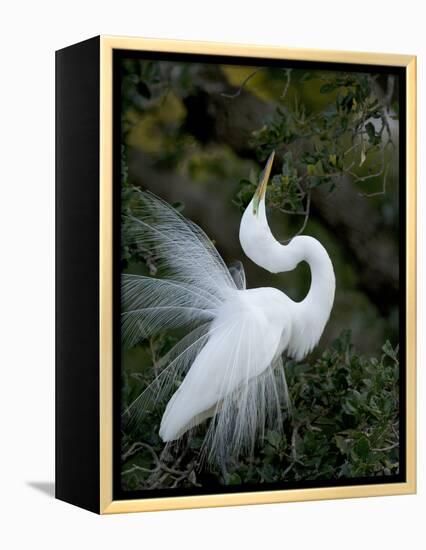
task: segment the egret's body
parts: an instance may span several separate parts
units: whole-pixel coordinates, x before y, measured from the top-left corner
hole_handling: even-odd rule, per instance
[[[151,195],[143,194],[143,209],[133,221],[137,224],[136,236],[144,239],[144,243],[153,245],[164,264],[169,279],[156,279],[127,275],[123,282],[124,297],[123,334],[132,342],[168,328],[186,326],[192,330],[164,359],[160,366],[163,370],[150,389],[157,398],[171,391],[178,378],[184,379],[168,401],[161,423],[159,433],[164,442],[176,440],[192,428],[212,417],[204,443],[212,460],[223,460],[226,456],[252,450],[257,437],[262,437],[266,428],[281,426],[281,408],[288,402],[284,371],[281,359],[283,353],[297,360],[303,359],[317,344],[329,317],[334,300],[335,280],[331,261],[323,246],[313,237],[298,236],[285,246],[273,237],[267,222],[264,197],[272,161],[271,156],[265,170],[262,183],[241,219],[240,242],[245,253],[255,263],[273,273],[293,270],[301,261],[307,261],[311,270],[311,286],[306,298],[297,303],[275,288],[246,289],[243,271],[230,272],[211,243],[199,228],[179,215],[170,207]],[[141,412],[146,406],[148,390],[131,406]]]
[[[169,402],[161,422],[160,435],[164,441],[170,441],[178,438],[190,427],[213,415],[217,405],[250,379],[260,376],[273,361],[279,357],[288,344],[290,332],[282,328],[289,325],[288,311],[286,307],[287,300],[284,294],[274,288],[263,288],[248,290],[236,290],[219,309],[209,332],[209,339],[195,360],[181,385]]]

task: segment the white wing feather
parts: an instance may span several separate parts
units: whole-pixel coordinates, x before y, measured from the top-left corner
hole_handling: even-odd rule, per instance
[[[156,365],[160,373],[151,385],[125,410],[125,417],[135,421],[160,399],[169,395],[178,382],[183,381],[168,403],[161,422],[160,435],[164,441],[176,440],[196,425],[212,416],[203,447],[209,461],[226,462],[228,456],[252,452],[257,437],[262,437],[266,427],[281,429],[281,407],[288,405],[284,372],[280,358],[281,351],[287,347],[291,333],[282,329],[285,312],[284,295],[275,289],[245,290],[245,275],[241,264],[228,269],[212,243],[200,228],[186,219],[168,204],[149,193],[136,191],[132,213],[127,218],[125,232],[131,242],[148,250],[155,256],[161,279],[134,275],[122,275],[122,339],[125,346],[131,347],[148,337],[173,328],[184,327],[191,331]]]
[[[202,322],[212,321],[215,317],[215,313],[220,303],[192,285],[179,281],[152,278],[143,276],[125,274],[122,278],[122,309],[121,320],[123,345],[129,348],[134,346],[140,341],[160,332],[181,327],[192,327],[197,326]]]
[[[137,192],[137,203],[132,209],[132,214],[128,217],[126,225],[126,232],[131,241],[138,243],[155,252],[158,267],[164,277],[191,285],[199,289],[213,301],[221,302],[228,297],[229,291],[237,288],[233,279],[223,260],[208,237],[197,225],[186,219],[170,205],[150,193],[142,192]]]
[[[207,436],[209,460],[220,460],[225,453],[233,455],[242,451],[251,452],[257,436],[263,434],[265,427],[276,429],[279,425],[281,406],[285,406],[286,392],[277,391],[274,371],[277,367],[277,351],[288,342],[289,334],[283,335],[281,327],[271,321],[258,304],[258,297],[247,291],[247,295],[237,295],[226,303],[213,322],[205,345],[197,356],[183,382],[168,403],[160,428],[160,435],[164,441],[175,440],[195,425],[209,417],[214,416]]]

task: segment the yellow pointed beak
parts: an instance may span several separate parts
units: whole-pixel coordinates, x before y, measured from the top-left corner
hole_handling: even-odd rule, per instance
[[[253,200],[253,210],[254,214],[257,214],[260,201],[264,199],[266,192],[267,186],[269,179],[275,154],[273,150],[268,159],[264,170],[258,187],[254,195]]]

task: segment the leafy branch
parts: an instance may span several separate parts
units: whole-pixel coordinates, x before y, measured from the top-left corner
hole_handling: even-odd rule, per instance
[[[344,332],[319,358],[301,363],[287,360],[286,369],[290,395],[294,404],[293,416],[284,421],[284,435],[269,431],[258,445],[254,459],[250,461],[241,458],[225,477],[221,471],[207,470],[201,458],[201,446],[206,425],[200,427],[200,435],[174,449],[162,443],[156,433],[162,409],[150,415],[139,431],[124,432],[124,444],[122,456],[122,484],[129,489],[201,486],[206,476],[220,484],[261,483],[321,479],[333,479],[368,476],[395,475],[399,470],[399,397],[398,390],[399,368],[398,349],[386,342],[379,358],[366,358],[357,354],[352,345],[350,332]],[[144,378],[136,378],[137,387],[147,384]]]
[[[388,89],[381,101],[373,86],[374,82],[370,75],[351,73],[330,73],[319,78],[309,73],[301,74],[291,89],[291,70],[286,73],[286,85],[273,117],[252,134],[252,144],[260,161],[264,161],[272,150],[276,150],[282,161],[281,171],[272,179],[272,189],[267,195],[268,206],[285,213],[304,216],[303,230],[308,222],[310,193],[315,188],[327,185],[330,192],[349,178],[355,183],[360,185],[370,181],[382,180],[381,190],[372,192],[360,191],[361,196],[372,197],[385,194],[391,166],[391,150],[395,148],[389,123],[389,103],[394,91],[394,79],[388,79]],[[299,89],[303,90],[306,82],[318,87],[318,92],[324,104],[324,108],[312,113],[300,99]],[[242,180],[234,202],[242,208],[246,208],[257,182],[258,176],[253,173],[249,179]]]

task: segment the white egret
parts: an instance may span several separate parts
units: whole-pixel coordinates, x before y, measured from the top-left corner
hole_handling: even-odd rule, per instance
[[[153,402],[171,394],[162,418],[159,434],[164,442],[176,441],[184,434],[210,418],[203,446],[208,461],[224,464],[229,456],[251,455],[256,441],[261,440],[266,429],[281,430],[283,408],[289,405],[282,357],[283,353],[297,360],[303,359],[318,343],[331,312],[335,291],[335,278],[332,263],[325,249],[318,240],[308,236],[297,236],[286,245],[279,243],[271,233],[266,216],[265,195],[273,161],[273,153],[268,160],[258,188],[242,217],[239,236],[241,245],[246,255],[259,266],[273,273],[291,271],[304,260],[311,268],[311,285],[307,296],[300,302],[295,302],[278,289],[272,288],[247,289],[243,267],[228,269],[210,240],[198,226],[186,219],[171,206],[150,193],[138,192],[137,204],[128,220],[127,229],[135,241],[154,254],[163,277],[159,279],[136,275],[124,275],[122,282],[122,331],[124,343],[131,346],[143,339],[171,329],[186,327],[187,333],[156,366],[158,375],[152,384],[134,401],[124,415],[138,421]]]

